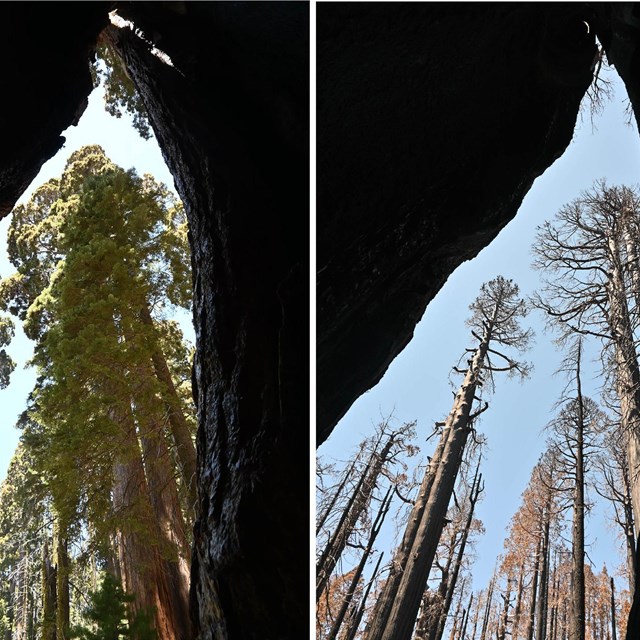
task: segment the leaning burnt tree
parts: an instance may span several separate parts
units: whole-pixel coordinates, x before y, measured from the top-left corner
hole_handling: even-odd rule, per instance
[[[477,462],[472,480],[468,476],[473,470],[472,464],[468,464],[467,472],[460,475],[458,487],[453,496],[455,504],[450,507],[447,516],[448,524],[444,530],[436,556],[435,564],[441,572],[441,579],[437,590],[425,589],[422,600],[420,615],[416,623],[413,640],[442,640],[455,592],[459,586],[458,580],[463,564],[466,548],[470,541],[470,537],[482,527],[482,523],[474,518],[475,507],[484,489],[480,468],[481,454]],[[462,589],[459,589],[459,604],[463,596]],[[454,615],[454,622],[458,619]]]
[[[511,281],[500,276],[483,285],[479,296],[470,306],[472,317],[467,321],[478,344],[475,348],[466,350],[471,354],[465,370],[456,370],[465,375],[463,381],[455,396],[452,408],[443,426],[440,441],[428,467],[410,516],[403,540],[394,560],[394,568],[375,608],[366,633],[367,640],[410,640],[422,598],[445,522],[446,515],[469,434],[473,431],[473,419],[489,405],[474,411],[478,389],[484,382],[493,383],[493,372],[504,371],[526,375],[528,367],[496,349],[505,346],[519,352],[527,347],[532,332],[520,328],[520,321],[527,313],[526,304],[518,296],[518,287]]]
[[[408,440],[413,437],[415,423],[408,423],[397,429],[389,429],[388,424],[383,422],[373,441],[367,440],[363,442],[356,458],[360,458],[367,449],[371,450],[364,467],[358,471],[359,476],[341,511],[339,519],[324,547],[317,562],[316,571],[316,602],[318,602],[327,588],[330,577],[345,549],[359,521],[364,514],[370,503],[375,490],[379,485],[387,467],[399,453],[406,449]]]
[[[635,191],[625,186],[611,187],[599,180],[590,191],[583,192],[580,197],[560,210],[554,221],[545,223],[539,230],[533,250],[536,256],[534,265],[542,271],[545,284],[538,303],[548,314],[560,322],[566,334],[573,333],[595,336],[603,342],[603,361],[610,360],[614,363],[614,384],[620,407],[621,427],[626,435],[626,447],[632,508],[636,523],[640,513],[640,373],[635,345],[635,331],[638,325],[639,277],[638,258],[639,234],[636,220],[640,211],[640,199]],[[634,577],[635,593],[627,629],[627,640],[640,637],[640,600],[638,596],[638,574]]]

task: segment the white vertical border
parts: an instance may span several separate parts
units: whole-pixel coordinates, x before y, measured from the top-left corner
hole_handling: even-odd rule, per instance
[[[309,403],[310,410],[309,419],[310,448],[309,453],[309,599],[309,638],[315,638],[315,528],[315,473],[316,451],[316,284],[315,280],[316,268],[316,4],[315,0],[310,0],[310,32],[309,36],[310,50],[310,85],[309,89],[310,109],[310,174],[309,178],[310,192],[309,213],[310,217],[309,250],[310,261],[309,270],[309,298],[310,302],[309,353],[310,372]]]

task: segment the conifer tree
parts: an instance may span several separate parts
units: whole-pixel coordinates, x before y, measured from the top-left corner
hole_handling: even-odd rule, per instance
[[[428,468],[410,517],[401,546],[397,553],[396,573],[390,575],[367,632],[367,640],[409,640],[416,620],[421,600],[432,566],[468,437],[472,431],[474,419],[482,409],[474,413],[473,408],[480,385],[493,386],[493,374],[499,370],[526,375],[528,367],[496,349],[502,347],[521,351],[527,347],[532,332],[521,329],[519,322],[527,313],[526,304],[519,297],[518,287],[511,281],[499,277],[483,285],[479,296],[470,306],[472,315],[468,322],[474,337],[478,342],[475,348],[466,350],[471,354],[466,370],[460,370],[464,379],[455,397],[453,406],[443,426],[441,440]]]
[[[96,145],[73,153],[62,176],[38,188],[29,202],[16,208],[9,232],[9,255],[18,272],[0,283],[0,300],[4,308],[23,320],[26,334],[37,342],[33,361],[40,375],[32,397],[23,438],[34,453],[40,472],[47,478],[58,526],[58,628],[69,627],[63,600],[66,591],[64,563],[68,536],[83,520],[89,522],[97,543],[118,543],[113,550],[126,588],[136,597],[132,610],[155,609],[155,625],[163,639],[189,638],[188,593],[189,565],[189,530],[195,498],[195,455],[192,411],[174,374],[183,369],[186,356],[179,328],[162,317],[171,305],[189,307],[190,281],[186,245],[186,225],[180,203],[149,175],[141,177],[116,167]]]

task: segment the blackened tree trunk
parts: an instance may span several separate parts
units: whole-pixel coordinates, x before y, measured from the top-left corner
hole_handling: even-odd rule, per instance
[[[197,632],[203,640],[299,639],[308,634],[307,559],[308,501],[308,393],[309,367],[308,243],[309,223],[309,4],[295,3],[186,3],[177,10],[174,5],[125,4],[118,11],[158,44],[173,62],[170,66],[152,53],[152,46],[129,29],[111,30],[110,41],[139,92],[188,217],[194,269],[194,323],[196,330],[194,389],[199,423],[197,441],[198,499],[192,568],[192,610]]]
[[[547,633],[548,599],[549,571],[549,561],[550,547],[549,543],[550,521],[549,506],[544,509],[542,542],[540,558],[540,591],[537,604],[536,640],[545,640]]]
[[[428,465],[412,508],[406,528],[400,546],[395,552],[384,587],[374,606],[373,611],[366,626],[365,637],[369,640],[380,640],[397,594],[398,588],[418,530],[421,522],[438,466],[439,466],[446,442],[445,438],[441,437]]]
[[[379,481],[380,475],[398,436],[398,432],[392,432],[380,452],[374,451],[358,482],[335,530],[328,542],[318,562],[317,567],[316,601],[319,601],[327,586],[331,575],[346,546],[349,539],[358,521],[364,512]]]
[[[363,617],[365,608],[372,585],[378,576],[383,553],[381,553],[379,557],[371,577],[357,608],[353,609],[352,613],[349,617],[344,634],[341,640],[354,640]]]
[[[494,371],[519,370],[522,375],[526,375],[526,368],[520,363],[496,351],[494,345],[503,345],[520,351],[527,347],[531,332],[522,330],[518,321],[528,313],[524,302],[518,298],[518,286],[499,276],[490,282],[483,285],[479,296],[470,307],[474,314],[467,323],[478,330],[472,332],[479,342],[468,364],[463,381],[454,399],[453,406],[445,422],[441,438],[444,443],[442,454],[429,490],[427,501],[387,620],[379,637],[383,640],[409,640],[415,623],[421,599],[435,556],[437,546],[445,524],[447,509],[452,495],[468,437],[471,431],[474,417],[472,410],[483,372],[491,376]],[[494,367],[491,362],[491,356],[502,358],[507,364],[502,367]],[[367,640],[378,640],[378,636],[370,632]]]
[[[535,625],[535,614],[537,607],[539,574],[540,560],[542,553],[542,513],[541,516],[539,530],[537,538],[536,549],[533,561],[534,569],[531,591],[531,596],[529,610],[529,615],[527,623],[527,629],[526,636],[527,640],[533,640],[534,629]]]
[[[332,627],[327,637],[327,640],[336,640],[347,610],[351,605],[366,564],[373,550],[373,546],[389,510],[393,494],[393,486],[390,486],[381,504],[376,518],[373,523],[369,537],[363,553],[354,573],[351,581],[339,610],[336,616]]]
[[[585,468],[584,459],[585,413],[580,373],[581,355],[579,346],[576,372],[577,394],[576,400],[577,418],[575,425],[575,463],[572,538],[572,613],[570,627],[570,640],[585,640],[585,579],[584,558],[585,554],[584,541],[584,519],[585,515],[584,492],[584,472]]]
[[[522,604],[524,589],[524,582],[525,566],[524,561],[520,564],[516,599],[514,609],[512,632],[512,636],[514,640],[518,638],[522,609]]]
[[[522,329],[518,323],[527,313],[526,305],[518,296],[518,286],[500,276],[482,286],[480,294],[470,307],[474,313],[468,322],[478,343],[465,371],[457,370],[465,376],[455,397],[453,406],[444,424],[432,477],[425,477],[420,490],[426,489],[416,502],[412,511],[407,529],[414,533],[406,548],[406,561],[400,575],[395,597],[391,600],[385,592],[383,605],[376,611],[366,636],[368,640],[409,640],[415,623],[421,599],[433,562],[467,440],[476,414],[472,414],[477,389],[482,382],[483,372],[492,377],[494,371],[519,371],[522,376],[526,375],[526,366],[496,351],[494,345],[501,345],[521,351],[527,348],[531,333]],[[493,367],[491,357],[503,359],[505,366]]]
[[[357,463],[363,451],[359,450],[357,455],[353,459],[348,467],[343,471],[339,484],[330,499],[317,519],[316,530],[316,537],[328,518],[333,513],[336,504],[338,500],[342,495],[346,485],[355,471]]]
[[[441,640],[458,578],[471,528],[476,504],[482,490],[481,486],[482,474],[479,475],[480,461],[479,459],[470,490],[468,510],[460,542],[451,574],[447,584],[447,588],[435,638],[435,640]]]
[[[398,592],[382,636],[382,640],[409,640],[414,626],[421,599],[433,562],[438,543],[444,526],[448,505],[452,495],[459,467],[470,430],[469,420],[479,377],[489,344],[492,335],[487,334],[474,355],[472,363],[458,392],[442,436],[446,440],[441,463],[438,467],[420,525],[398,588]]]
[[[494,573],[490,582],[487,592],[484,615],[483,620],[480,637],[480,640],[486,640],[492,605],[494,587],[496,578]],[[474,637],[475,635],[475,628],[474,630]]]
[[[497,634],[496,636],[497,640],[505,640],[508,631],[509,619],[509,610],[511,606],[511,575],[507,576],[505,593],[501,595],[503,602],[503,606],[498,625]]]
[[[454,616],[453,622],[452,626],[449,640],[454,640],[457,634],[461,622],[460,618],[460,614],[462,607],[462,593],[463,589],[461,589],[461,593],[459,598]],[[464,580],[463,583],[464,586]]]
[[[613,575],[610,579],[611,599],[611,612],[612,640],[617,640],[616,623],[616,610],[615,591],[614,580]]]
[[[471,608],[473,603],[474,595],[475,594],[471,593],[468,604],[466,609],[465,614],[464,620],[461,628],[460,639],[465,640],[467,636],[466,633],[467,628],[470,614],[471,614]]]

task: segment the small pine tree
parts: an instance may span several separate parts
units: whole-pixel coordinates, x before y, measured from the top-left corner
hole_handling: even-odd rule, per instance
[[[74,629],[71,637],[81,640],[119,640],[123,638],[129,638],[137,640],[156,640],[156,633],[151,624],[151,616],[145,612],[137,612],[129,625],[128,618],[128,603],[132,602],[133,596],[126,594],[115,577],[107,572],[99,589],[90,594],[90,604],[85,611],[85,616],[90,622],[89,627],[81,626]]]

